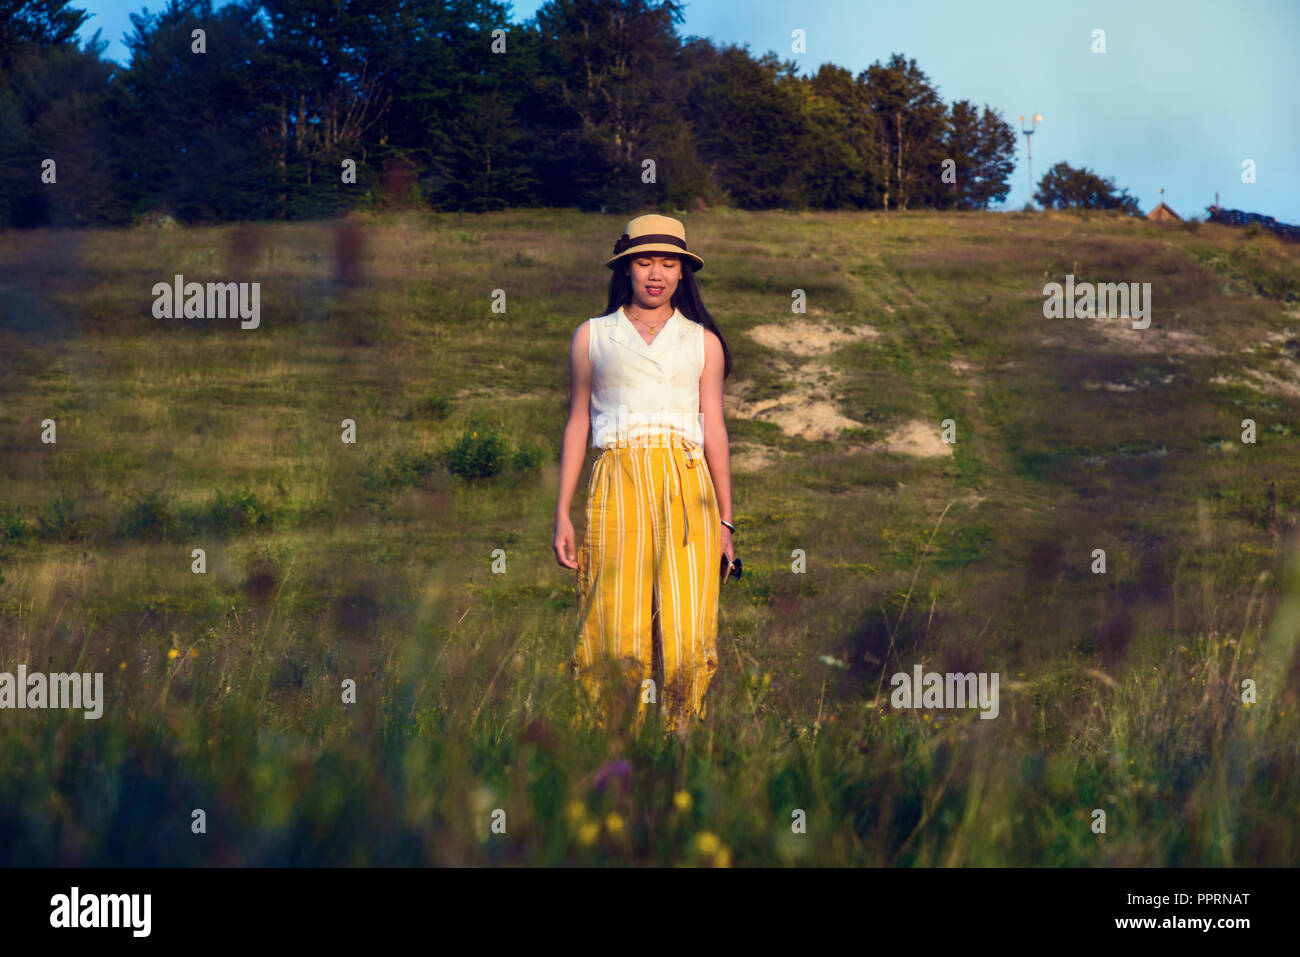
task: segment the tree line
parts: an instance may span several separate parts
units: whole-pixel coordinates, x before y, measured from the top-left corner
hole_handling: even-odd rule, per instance
[[[960,99],[948,105],[915,61],[896,53],[856,74],[830,63],[802,78],[794,62],[677,33],[682,5],[671,0],[551,0],[522,26],[509,23],[505,4],[487,0],[244,0],[213,10],[211,0],[171,0],[161,12],[132,14],[126,67],[102,57],[108,41],[76,36],[88,15],[65,0],[0,0],[0,227],[127,225],[152,212],[166,212],[185,222],[315,218],[362,207],[420,203],[439,210],[481,211],[516,206],[567,206],[615,211],[721,204],[746,208],[883,209],[983,209],[1006,198],[1014,169],[1015,133],[996,110]],[[355,182],[345,182],[348,160],[355,164]]]

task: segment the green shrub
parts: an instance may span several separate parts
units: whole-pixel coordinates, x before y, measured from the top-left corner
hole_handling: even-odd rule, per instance
[[[268,528],[274,524],[274,518],[270,508],[260,502],[256,495],[248,489],[240,488],[227,494],[219,489],[208,503],[201,508],[190,524],[203,528],[234,534],[253,529]]]
[[[0,505],[0,542],[21,543],[29,534],[29,529],[21,506],[7,503]]]
[[[426,417],[441,420],[446,419],[451,410],[451,399],[439,390],[428,394],[416,402],[410,411],[410,416]]]
[[[506,466],[510,456],[509,446],[503,431],[498,425],[486,423],[482,417],[476,413],[464,430],[460,438],[444,454],[446,465],[450,473],[469,479],[485,478],[499,474]]]
[[[36,518],[37,533],[41,540],[63,542],[77,541],[84,537],[84,514],[77,507],[75,499],[69,495],[63,493],[39,511]]]
[[[514,455],[513,466],[515,472],[521,473],[540,466],[544,459],[545,453],[541,448],[531,444],[525,444],[519,446]]]
[[[520,473],[536,467],[545,459],[545,451],[530,443],[520,444],[512,450],[506,431],[500,424],[490,422],[480,413],[476,412],[456,442],[443,453],[443,460],[449,472],[467,479],[487,478],[508,472]]]
[[[148,540],[161,540],[170,537],[176,530],[175,516],[166,495],[158,490],[144,495],[134,496],[122,519],[121,533],[124,537]]]
[[[422,485],[427,477],[439,468],[440,463],[438,455],[427,452],[408,452],[400,449],[392,458],[390,463],[377,465],[366,472],[362,481],[363,486],[369,493],[380,493]]]

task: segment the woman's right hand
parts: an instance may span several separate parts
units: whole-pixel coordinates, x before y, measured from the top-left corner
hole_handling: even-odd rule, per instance
[[[571,520],[567,516],[557,517],[555,529],[554,544],[555,553],[558,564],[564,567],[575,569],[579,567],[574,553],[575,533]]]

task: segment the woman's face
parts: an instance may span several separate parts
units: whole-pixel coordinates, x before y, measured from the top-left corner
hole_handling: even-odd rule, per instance
[[[644,308],[655,308],[670,302],[681,277],[681,259],[675,256],[650,254],[630,259],[629,272],[635,297]]]

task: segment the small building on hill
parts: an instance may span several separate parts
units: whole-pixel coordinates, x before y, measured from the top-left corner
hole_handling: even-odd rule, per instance
[[[1157,206],[1148,213],[1147,219],[1157,222],[1181,222],[1182,218],[1175,211],[1162,201]]]

